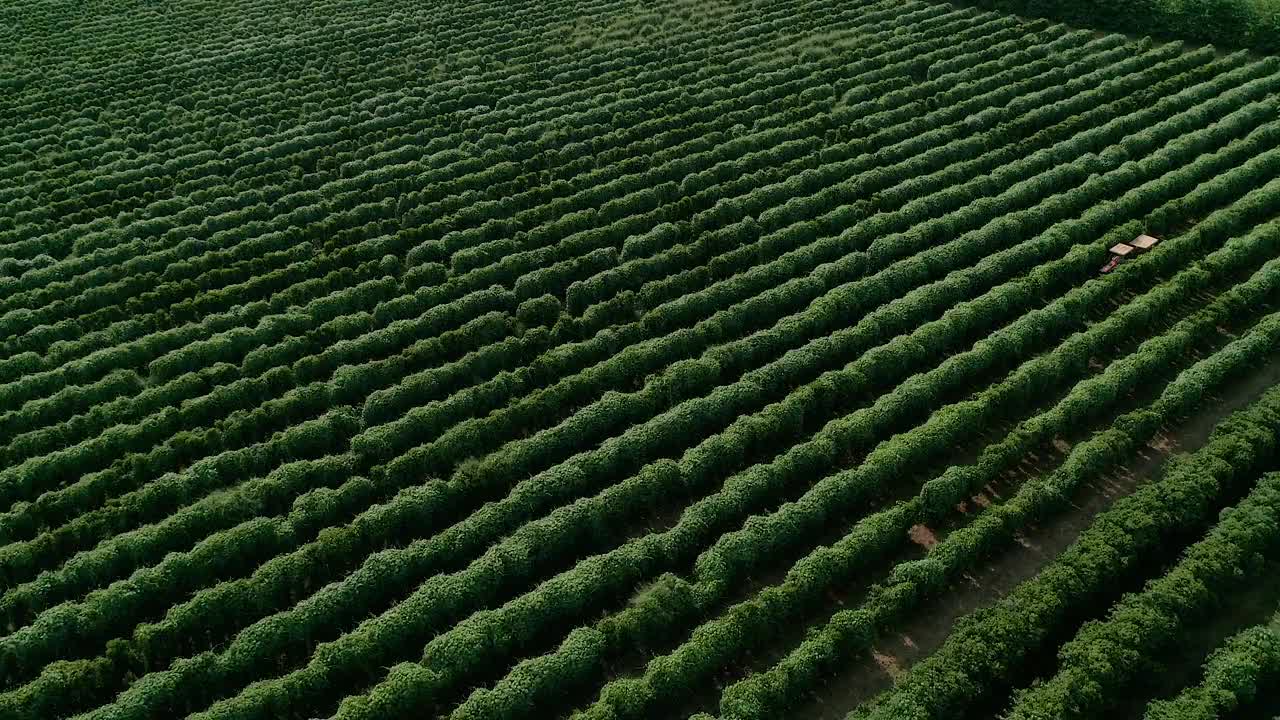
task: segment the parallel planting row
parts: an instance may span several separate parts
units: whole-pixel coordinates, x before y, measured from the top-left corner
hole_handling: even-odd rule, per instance
[[[6,11],[21,28],[0,119],[0,313],[0,718],[593,718],[956,717],[993,710],[1019,718],[1098,717],[1131,700],[1149,664],[1231,596],[1278,566],[1280,393],[1263,389],[1280,347],[1280,58],[1118,36],[927,1],[621,2],[336,3],[221,0],[180,9],[124,0],[83,7],[39,1]],[[842,692],[850,671],[938,601],[1145,454],[1157,463],[1189,417],[1211,424],[1226,412],[1219,395],[1241,408],[1190,454],[1116,502],[1013,592],[965,619],[879,698]],[[1137,709],[1156,719],[1258,705],[1278,667],[1275,629],[1261,619],[1227,639],[1186,689]],[[1162,242],[1102,275],[1110,246],[1146,232]]]

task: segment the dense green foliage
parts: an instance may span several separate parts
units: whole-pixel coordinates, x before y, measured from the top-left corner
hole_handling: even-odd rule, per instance
[[[1244,47],[1272,53],[1280,51],[1280,4],[1275,0],[966,0],[971,4],[990,9],[1052,19],[1077,25],[1090,26],[1135,35],[1155,35],[1203,42],[1225,47]]]
[[[1190,625],[1223,609],[1274,554],[1280,394],[1271,389],[1280,347],[1280,58],[1098,33],[1094,26],[1133,28],[1133,15],[1077,2],[1073,27],[927,0],[339,2],[332,0],[216,0],[200,3],[38,1],[4,6],[0,163],[0,720],[500,718],[803,717],[814,701],[883,718],[946,717],[995,703],[1024,718],[1104,713],[1142,685],[1134,679]],[[1037,561],[1002,600],[992,591],[880,698],[841,696],[842,677],[986,568],[1046,540],[1071,547]],[[1152,717],[1205,717],[1247,703],[1273,674],[1267,630],[1222,639],[1200,686],[1149,705]],[[1146,232],[1162,241],[1102,275],[1109,247]],[[1246,23],[1254,46],[1267,31],[1250,18],[1219,16],[1186,36],[1202,40]],[[1180,3],[1151,31],[1172,32],[1197,5]],[[1122,496],[1107,510],[1082,510],[1114,483]],[[1165,470],[1125,484],[1142,462]],[[1185,428],[1218,425],[1206,441]]]
[[[1172,538],[1212,519],[1216,498],[1226,489],[1256,480],[1255,469],[1272,465],[1280,448],[1280,388],[1275,388],[1254,405],[1228,419],[1198,452],[1171,467],[1162,477],[1117,502],[1033,580],[1020,585],[1014,593],[993,606],[966,619],[938,652],[916,667],[866,717],[879,718],[947,717],[1001,685],[1035,646],[1085,605],[1106,596],[1107,589],[1136,569]],[[1188,603],[1208,603],[1230,589],[1229,583],[1211,587],[1174,580],[1194,595],[1178,598]],[[1093,649],[1087,635],[1106,625],[1087,626],[1078,653],[1114,652],[1102,644]],[[1117,699],[1094,691],[1088,695],[1089,703]],[[1243,569],[1233,562],[1213,571],[1231,574]],[[1103,657],[1104,672],[1114,672],[1123,677],[1124,667],[1115,668]],[[1263,501],[1274,502],[1274,475]],[[1084,451],[1080,461],[1098,461],[1096,452]],[[1258,550],[1272,553],[1275,546],[1264,543]],[[1267,531],[1273,523],[1263,522],[1256,530]],[[1118,663],[1133,656],[1112,656]],[[1144,598],[1139,596],[1125,603],[1140,603]],[[1176,632],[1176,624],[1159,627]],[[1256,557],[1247,559],[1256,571]],[[1098,435],[1099,445],[1107,435]]]
[[[1148,720],[1210,720],[1221,717],[1230,717],[1232,713],[1248,706],[1261,693],[1280,684],[1280,615],[1269,623],[1251,627],[1230,638],[1209,657],[1205,665],[1202,683],[1185,689],[1174,698],[1154,702],[1149,705],[1144,716]]]
[[[1226,512],[1206,538],[1190,548],[1183,559],[1165,575],[1149,583],[1145,589],[1118,602],[1105,620],[1088,623],[1060,651],[1058,668],[1052,678],[1021,695],[1007,716],[1011,719],[1095,717],[1124,697],[1123,691],[1136,675],[1159,669],[1154,661],[1174,645],[1187,628],[1228,604],[1230,594],[1257,580],[1268,558],[1274,558],[1280,549],[1280,473],[1265,476],[1243,502]]]

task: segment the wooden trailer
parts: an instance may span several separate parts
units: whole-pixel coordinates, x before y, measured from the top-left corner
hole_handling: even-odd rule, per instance
[[[1136,253],[1143,253],[1152,249],[1159,241],[1157,238],[1143,234],[1128,244],[1134,249]]]

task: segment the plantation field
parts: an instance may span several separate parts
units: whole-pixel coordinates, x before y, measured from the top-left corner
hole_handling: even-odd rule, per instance
[[[1280,712],[1280,70],[1280,57],[1070,26],[929,0],[578,0],[445,2],[36,0],[0,10],[0,17],[0,627],[0,720],[511,718],[758,720],[773,718],[1265,718]],[[1110,248],[1143,233],[1161,242],[1104,273]]]

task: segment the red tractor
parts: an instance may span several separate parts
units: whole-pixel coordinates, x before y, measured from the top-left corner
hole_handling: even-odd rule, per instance
[[[1156,238],[1144,234],[1139,236],[1131,243],[1118,243],[1110,248],[1111,256],[1109,260],[1100,270],[1100,274],[1107,274],[1113,270],[1130,255],[1141,254],[1150,250],[1160,241]]]

